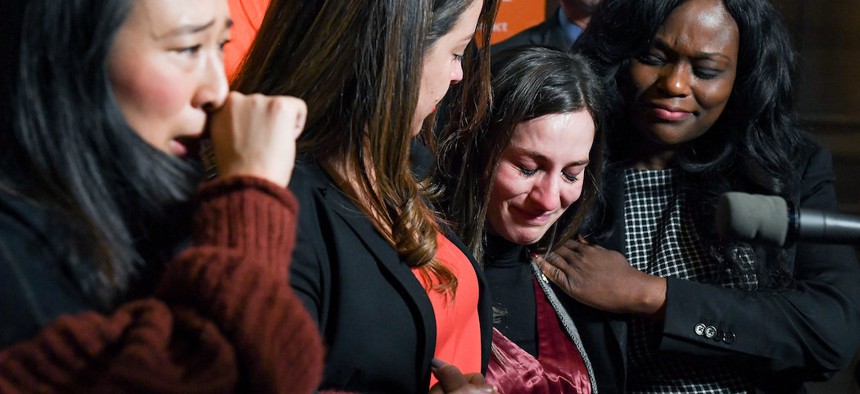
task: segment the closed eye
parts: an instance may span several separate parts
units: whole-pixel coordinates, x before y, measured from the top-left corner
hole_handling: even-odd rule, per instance
[[[538,170],[536,169],[530,169],[522,167],[518,167],[519,171],[526,177],[528,177],[532,176],[536,174]]]
[[[666,64],[666,60],[662,58],[662,57],[652,53],[646,53],[636,58],[641,63],[654,66]]]
[[[716,69],[703,67],[697,67],[693,69],[696,76],[702,79],[713,79],[717,77],[721,74],[721,71]]]
[[[173,50],[177,53],[184,55],[195,55],[199,52],[202,47],[201,43],[193,46],[178,48]]]

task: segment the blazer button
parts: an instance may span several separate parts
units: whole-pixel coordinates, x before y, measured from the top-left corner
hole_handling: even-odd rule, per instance
[[[705,329],[704,336],[709,339],[712,339],[717,335],[718,331],[715,326],[709,326]]]
[[[700,323],[695,326],[694,330],[697,336],[704,336],[706,329],[707,326],[705,324],[701,323]]]
[[[735,334],[731,332],[725,332],[722,337],[722,341],[727,344],[729,344],[733,343],[736,338]]]

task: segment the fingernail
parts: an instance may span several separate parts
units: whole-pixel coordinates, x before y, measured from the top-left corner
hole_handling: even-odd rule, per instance
[[[441,367],[444,363],[443,361],[437,358],[433,358],[431,361],[431,367],[433,368],[437,368]]]

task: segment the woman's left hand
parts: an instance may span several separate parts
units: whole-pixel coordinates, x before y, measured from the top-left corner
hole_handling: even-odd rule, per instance
[[[544,275],[572,297],[583,303],[599,309],[615,313],[630,313],[649,316],[661,320],[665,301],[667,279],[646,274],[632,267],[623,255],[615,251],[573,240],[570,240],[546,256],[533,256]]]
[[[498,394],[497,390],[491,385],[484,382],[483,374],[475,373],[463,374],[456,366],[434,358],[431,364],[431,370],[438,380],[438,383],[433,386],[428,393],[433,394]]]

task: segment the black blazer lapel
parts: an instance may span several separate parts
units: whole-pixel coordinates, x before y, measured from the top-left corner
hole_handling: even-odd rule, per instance
[[[429,361],[435,352],[436,332],[435,313],[425,290],[406,264],[387,241],[380,235],[362,212],[339,190],[330,190],[326,195],[331,201],[331,206],[336,214],[341,217],[360,242],[356,247],[364,247],[369,253],[375,257],[377,264],[381,271],[392,279],[392,284],[399,286],[402,292],[409,295],[408,299],[421,318],[420,322],[424,332],[424,343],[419,345],[420,359]],[[425,366],[424,370],[429,370],[429,366]],[[331,189],[335,189],[335,185],[331,185]]]

